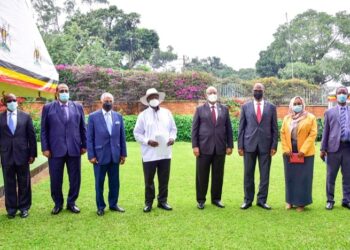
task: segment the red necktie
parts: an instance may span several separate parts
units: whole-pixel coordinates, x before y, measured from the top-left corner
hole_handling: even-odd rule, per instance
[[[260,107],[261,103],[259,101],[257,104],[257,122],[260,123],[261,121],[262,116],[261,112],[261,108]]]
[[[213,124],[216,125],[216,117],[215,106],[211,106],[211,111]]]

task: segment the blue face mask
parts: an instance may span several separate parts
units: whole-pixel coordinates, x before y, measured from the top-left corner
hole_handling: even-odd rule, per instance
[[[340,103],[345,103],[347,99],[347,95],[345,94],[341,94],[337,95],[337,101]]]
[[[297,105],[293,106],[293,111],[296,113],[300,113],[302,111],[303,107],[302,105]]]
[[[16,110],[18,106],[18,103],[16,102],[9,102],[11,103],[7,103],[7,109],[12,112]]]
[[[69,99],[69,93],[59,93],[59,100],[62,102],[67,102]]]

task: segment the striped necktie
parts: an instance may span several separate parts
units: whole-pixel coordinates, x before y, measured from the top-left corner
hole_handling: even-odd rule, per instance
[[[341,139],[342,141],[346,141],[347,140],[346,135],[346,107],[341,107],[340,110],[340,117],[341,133]]]

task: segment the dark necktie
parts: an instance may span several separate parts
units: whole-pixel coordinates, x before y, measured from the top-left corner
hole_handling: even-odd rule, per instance
[[[260,123],[261,121],[262,116],[261,113],[261,106],[260,108],[261,103],[259,101],[257,104],[257,122]]]
[[[215,106],[213,106],[215,105],[211,106],[211,110],[212,120],[213,124],[216,125],[216,117]]]
[[[346,140],[347,139],[346,136],[346,109],[345,107],[341,107],[340,116],[341,133],[341,138],[342,140]]]

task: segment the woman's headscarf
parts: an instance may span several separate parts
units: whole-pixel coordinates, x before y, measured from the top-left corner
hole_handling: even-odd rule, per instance
[[[289,105],[289,114],[292,119],[291,122],[290,127],[290,131],[291,131],[296,128],[297,128],[299,122],[305,118],[307,118],[306,117],[308,113],[305,109],[305,102],[303,98],[299,96],[295,96],[297,97],[292,98]],[[298,113],[294,112],[293,109],[294,103],[296,99],[300,99],[302,104],[302,111]]]

